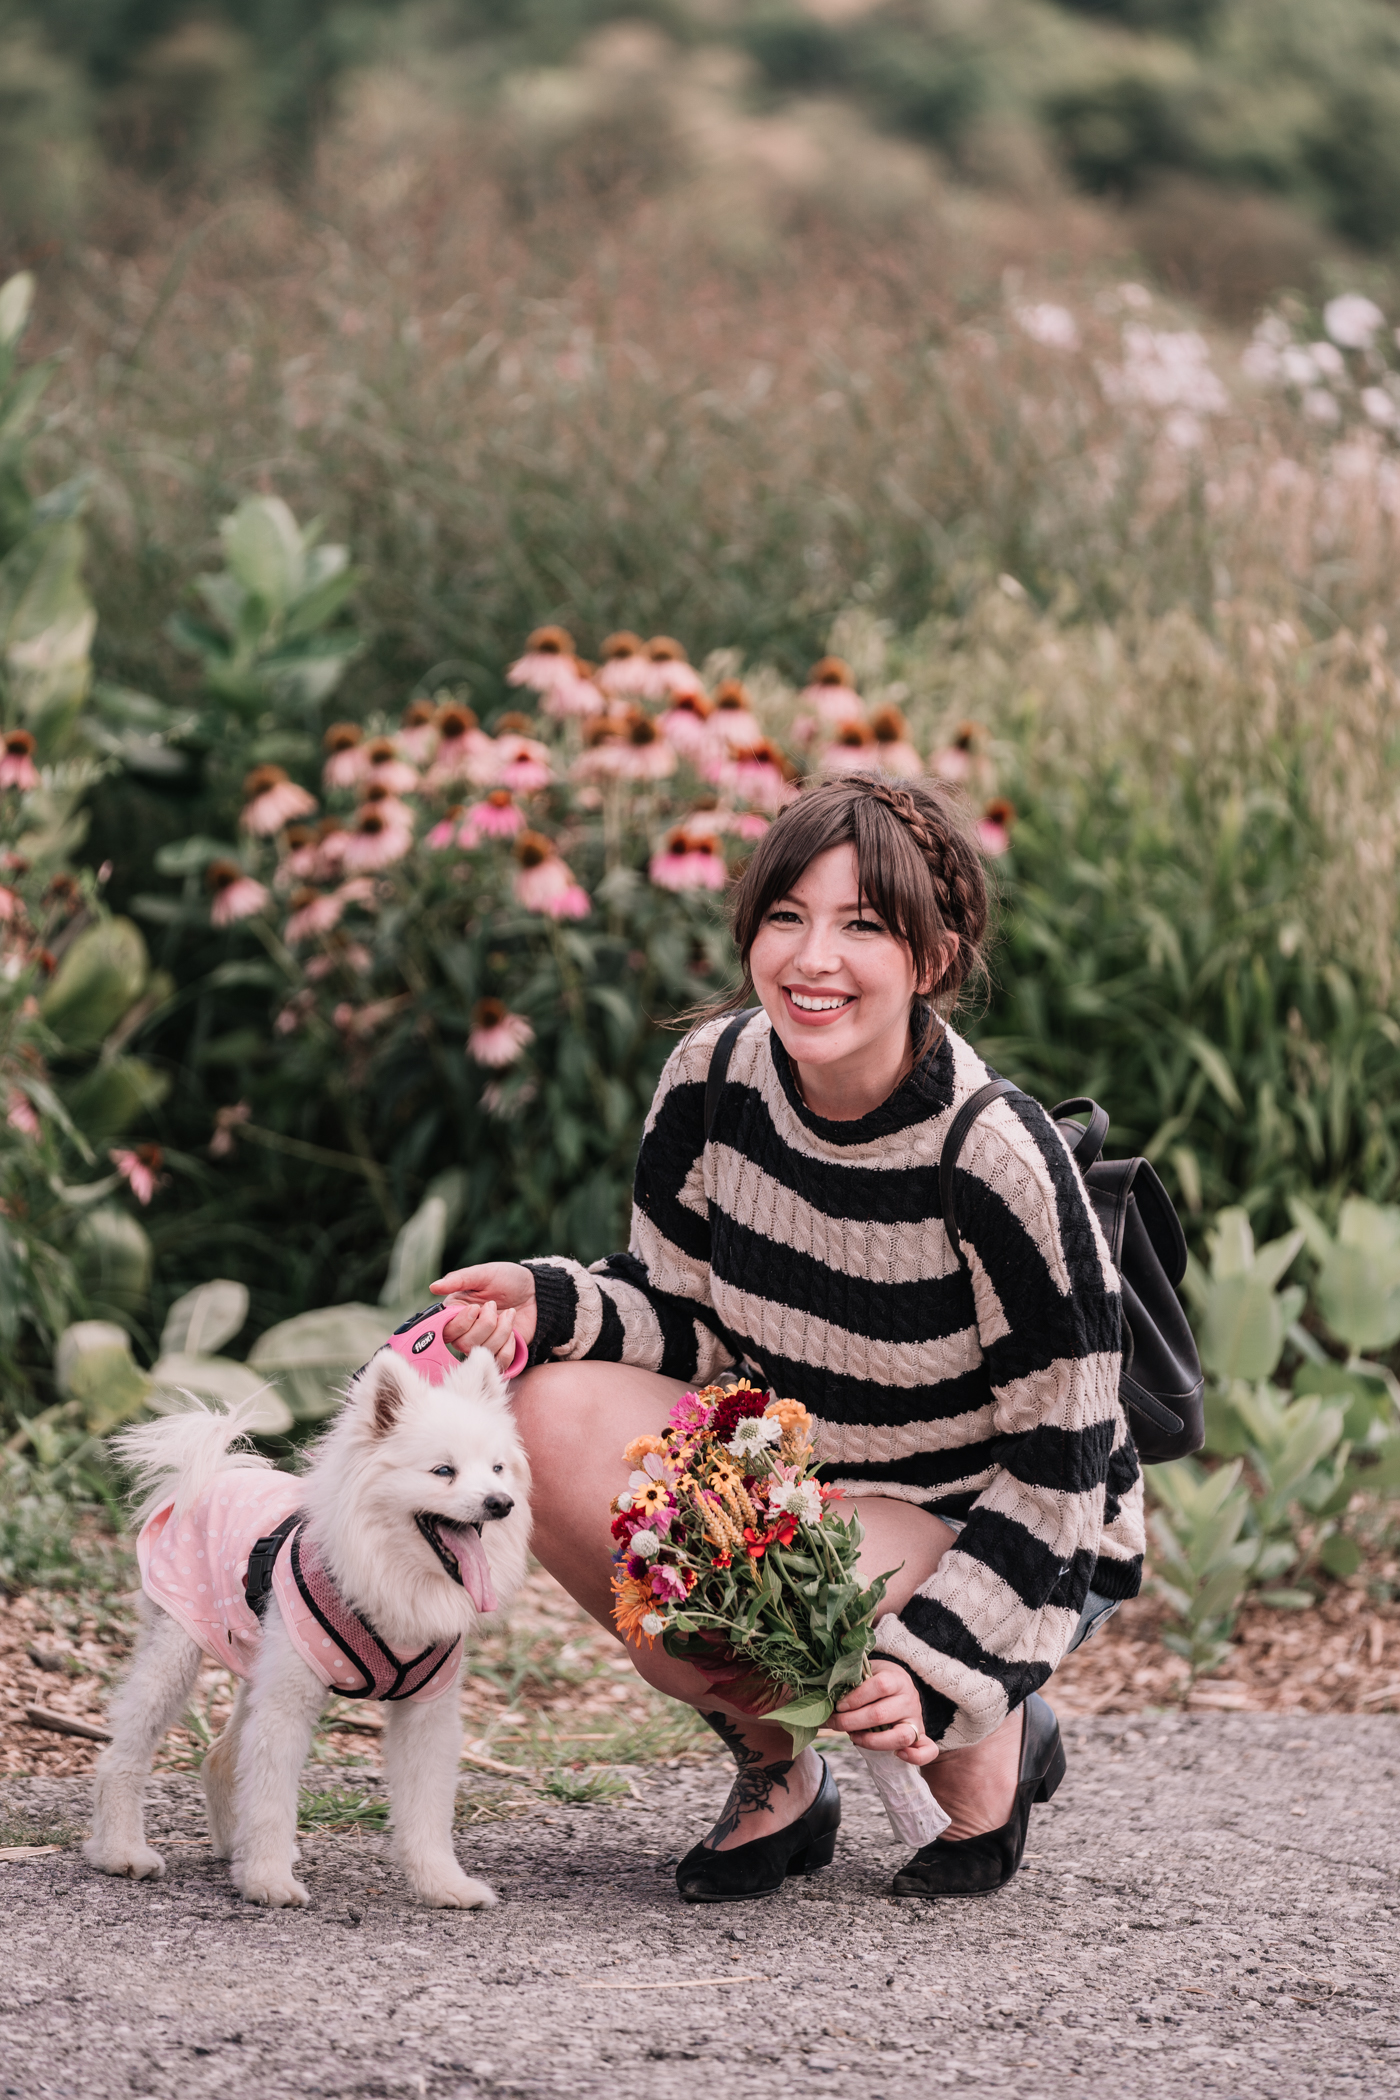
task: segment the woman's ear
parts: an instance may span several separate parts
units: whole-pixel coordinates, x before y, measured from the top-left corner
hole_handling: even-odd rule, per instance
[[[960,936],[953,929],[945,929],[941,938],[936,968],[932,973],[927,973],[917,988],[920,996],[928,997],[934,993],[946,977],[955,962],[961,946]]]

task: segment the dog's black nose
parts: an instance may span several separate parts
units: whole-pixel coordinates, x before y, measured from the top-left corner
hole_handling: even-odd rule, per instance
[[[489,1520],[501,1519],[507,1516],[514,1507],[513,1497],[492,1493],[483,1500],[483,1515]]]

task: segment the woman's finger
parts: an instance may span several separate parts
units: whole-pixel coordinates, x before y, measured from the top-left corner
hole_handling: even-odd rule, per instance
[[[494,1332],[497,1317],[495,1304],[489,1300],[480,1305],[464,1304],[450,1314],[443,1327],[444,1339],[464,1353],[470,1348],[481,1345],[483,1338]]]
[[[895,1754],[902,1760],[916,1767],[923,1767],[937,1759],[939,1752],[938,1745],[929,1738],[924,1736],[908,1748]]]
[[[852,1735],[904,1721],[919,1724],[915,1711],[907,1699],[896,1696],[883,1698],[852,1711],[844,1711],[839,1707],[833,1715],[832,1725]]]

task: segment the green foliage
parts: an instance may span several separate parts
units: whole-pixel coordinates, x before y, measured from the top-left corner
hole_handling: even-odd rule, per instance
[[[1238,1460],[1210,1472],[1190,1459],[1155,1468],[1151,1477],[1156,1506],[1151,1521],[1155,1558],[1154,1584],[1179,1621],[1163,1635],[1166,1643],[1189,1662],[1193,1675],[1217,1670],[1230,1654],[1229,1632],[1258,1553],[1254,1540],[1240,1538],[1249,1509],[1249,1493],[1239,1482],[1243,1464]]]

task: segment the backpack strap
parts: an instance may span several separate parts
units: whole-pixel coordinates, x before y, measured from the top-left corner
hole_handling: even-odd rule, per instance
[[[706,1080],[704,1110],[704,1142],[709,1145],[719,1101],[737,1040],[747,1024],[760,1009],[755,1007],[738,1013],[727,1023],[715,1043]]]
[[[1086,1113],[1089,1120],[1082,1134],[1075,1133],[1074,1141],[1070,1143],[1070,1133],[1062,1131],[1081,1173],[1085,1173],[1100,1160],[1110,1125],[1109,1113],[1090,1097],[1073,1097],[1058,1104],[1048,1113],[1055,1124]]]
[[[939,1174],[941,1207],[944,1224],[959,1260],[965,1261],[956,1219],[954,1181],[959,1155],[973,1124],[984,1109],[996,1100],[1021,1090],[1011,1081],[1003,1077],[988,1082],[971,1094],[955,1114],[944,1142],[940,1159]]]

